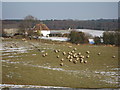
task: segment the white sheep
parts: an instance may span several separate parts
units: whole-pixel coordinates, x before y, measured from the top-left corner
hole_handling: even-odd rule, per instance
[[[72,46],[69,46],[69,48],[72,48]]]
[[[91,51],[86,51],[87,54],[91,53],[89,52]]]
[[[41,55],[44,57],[47,55],[43,54]]]
[[[80,51],[78,54],[79,55],[81,55]]]
[[[60,66],[63,66],[63,63],[60,63]]]
[[[112,58],[115,58],[117,56],[112,56]]]
[[[91,56],[87,55],[86,58],[89,58]]]
[[[99,56],[101,53],[98,53]]]
[[[85,63],[87,63],[86,59],[84,62]]]
[[[84,59],[82,58],[80,58],[80,63],[83,63],[84,61]]]
[[[59,56],[58,54],[57,58],[61,57]]]
[[[62,61],[64,61],[63,57],[61,60]]]
[[[63,52],[63,55],[66,55],[66,52]]]
[[[74,48],[75,52],[77,49],[78,48]]]
[[[72,59],[68,60],[71,62],[72,62]]]
[[[75,60],[72,62],[75,64],[78,62]]]
[[[48,54],[49,53],[45,53],[46,57]]]

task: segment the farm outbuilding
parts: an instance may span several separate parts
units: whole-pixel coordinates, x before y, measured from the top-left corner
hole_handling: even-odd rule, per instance
[[[35,32],[39,31],[41,35],[46,37],[49,36],[50,32],[49,28],[44,24],[36,24],[33,28]]]

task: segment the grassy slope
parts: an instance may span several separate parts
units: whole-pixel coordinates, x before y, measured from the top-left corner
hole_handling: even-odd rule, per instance
[[[13,62],[19,61],[20,62],[25,62],[28,64],[26,65],[22,64],[24,63],[13,64],[7,63],[3,63],[3,65],[7,65],[8,67],[3,66],[3,83],[23,84],[25,84],[42,85],[51,86],[61,86],[79,88],[92,88],[111,87],[115,87],[116,84],[111,84],[99,81],[106,78],[110,78],[110,76],[107,76],[98,74],[94,74],[94,71],[110,71],[110,69],[119,67],[118,66],[118,48],[116,47],[101,46],[89,45],[74,45],[65,43],[63,44],[58,44],[52,45],[52,44],[39,46],[39,47],[52,48],[45,51],[49,54],[48,55],[47,57],[42,57],[42,53],[34,49],[28,53],[20,54],[17,55],[19,56],[23,56],[21,57],[4,58],[4,56],[3,56],[4,60],[9,60]],[[68,61],[65,56],[63,56],[61,52],[56,54],[56,53],[53,52],[53,49],[61,49],[61,51],[70,51],[74,48],[68,48],[69,45],[71,45],[75,48],[76,46],[77,50],[76,52],[80,52],[84,55],[88,55],[85,53],[88,49],[91,53],[90,54],[90,58],[86,59],[89,62],[86,64],[79,64],[81,63],[73,64],[73,63]],[[32,65],[49,66],[53,67],[51,68],[56,68],[56,67],[64,69],[65,71],[60,71],[48,69],[41,68],[37,67],[33,67]],[[61,67],[59,64],[61,63],[60,59],[63,58],[64,58],[64,66]],[[68,70],[80,70],[80,72],[67,72],[67,69]],[[6,76],[6,75],[12,73],[10,72],[14,72],[12,74],[13,77],[11,78]],[[101,52],[101,55],[99,56],[98,57],[97,53]],[[60,58],[56,58],[57,55],[60,55]],[[112,56],[114,55],[117,57],[113,59]],[[27,45],[26,43],[22,43],[22,45]],[[35,56],[31,55],[33,54],[37,54]],[[45,63],[49,63],[48,65]],[[37,41],[32,41],[35,42]]]

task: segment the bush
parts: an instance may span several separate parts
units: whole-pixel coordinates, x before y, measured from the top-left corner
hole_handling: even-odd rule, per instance
[[[120,36],[120,32],[118,31],[114,31],[116,32],[104,32],[103,35],[103,43],[108,45],[109,44],[113,45],[120,46],[120,38],[119,40]]]
[[[95,44],[99,45],[100,43],[101,45],[101,38],[99,37],[94,37],[94,40]]]
[[[83,32],[81,32],[71,31],[70,36],[69,34],[70,42],[72,43],[79,44],[77,43],[85,44],[83,43],[88,43],[88,39]]]

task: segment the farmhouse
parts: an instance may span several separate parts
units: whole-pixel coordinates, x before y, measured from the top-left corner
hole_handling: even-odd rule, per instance
[[[41,35],[46,37],[49,36],[50,32],[49,28],[44,24],[36,24],[33,28],[34,32],[39,32],[40,35],[41,33]]]

